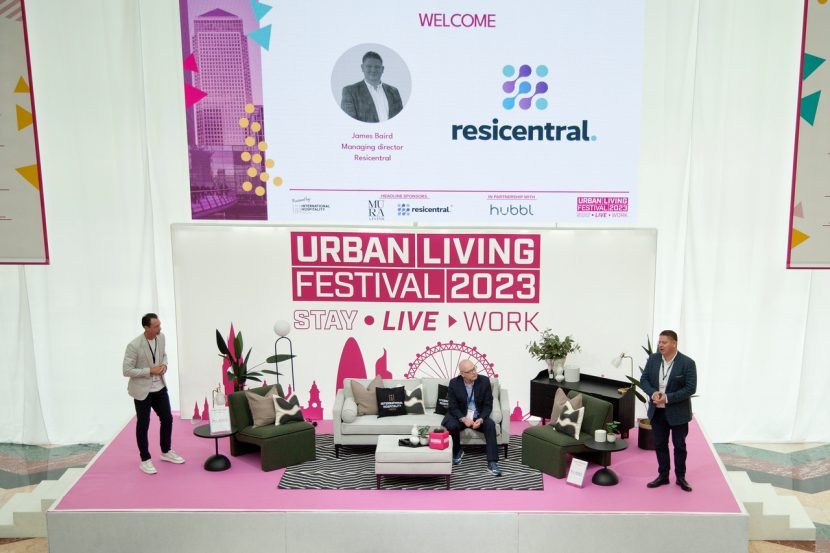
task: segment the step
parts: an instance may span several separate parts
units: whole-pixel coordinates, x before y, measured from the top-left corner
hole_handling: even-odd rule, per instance
[[[45,480],[39,483],[32,491],[18,493],[11,497],[6,504],[0,507],[0,538],[35,537],[46,537],[46,521],[45,512],[76,483],[85,470],[81,468],[70,468],[57,480]]]
[[[770,484],[752,482],[747,473],[742,471],[727,471],[727,477],[736,497],[743,503],[749,516],[749,537],[753,540],[815,540],[815,526],[796,497],[778,495]]]

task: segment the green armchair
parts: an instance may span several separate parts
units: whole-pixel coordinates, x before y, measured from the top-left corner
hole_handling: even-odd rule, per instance
[[[585,412],[578,440],[554,430],[552,425],[531,426],[522,433],[522,463],[557,478],[565,478],[568,454],[606,466],[610,464],[610,452],[600,452],[592,451],[584,445],[586,441],[593,438],[596,429],[605,429],[607,423],[612,421],[614,407],[610,403],[582,393]],[[569,398],[575,397],[579,392],[572,391],[567,394]]]
[[[306,422],[290,422],[285,424],[254,427],[248,401],[244,391],[232,392],[228,397],[231,426],[236,433],[230,437],[230,451],[232,456],[238,456],[249,453],[259,451],[262,470],[269,471],[316,459],[314,426]],[[249,389],[248,391],[264,396],[271,386]],[[277,385],[279,395],[283,394],[281,386]]]

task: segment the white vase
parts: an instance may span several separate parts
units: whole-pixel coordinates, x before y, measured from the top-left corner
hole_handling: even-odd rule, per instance
[[[566,357],[561,357],[563,358],[551,359],[546,360],[548,364],[548,369],[550,378],[555,378],[559,375],[564,375],[564,368]]]
[[[415,435],[414,436],[410,436],[410,443],[413,445],[418,445],[420,441],[420,440],[419,436]]]
[[[424,437],[420,437],[420,445],[424,446],[429,444],[429,437],[427,436],[422,436]]]
[[[608,433],[606,438],[607,442],[612,443],[614,443],[616,440],[616,434],[612,433]]]

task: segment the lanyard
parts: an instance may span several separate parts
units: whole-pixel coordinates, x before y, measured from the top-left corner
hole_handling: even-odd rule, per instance
[[[148,347],[150,350],[152,357],[154,365],[156,361],[157,342],[157,338],[154,338],[154,342],[156,346],[155,349],[150,345],[150,341],[148,339],[147,341]]]
[[[668,366],[665,365],[665,361],[661,361],[661,380],[664,385],[667,379],[667,377],[670,373],[675,359],[672,359]]]
[[[467,397],[468,401],[467,404],[469,405],[470,402],[474,400],[474,387],[475,385],[474,382],[467,393]]]

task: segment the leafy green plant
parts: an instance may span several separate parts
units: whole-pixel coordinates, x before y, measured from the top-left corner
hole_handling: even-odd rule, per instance
[[[607,423],[606,427],[608,435],[609,434],[618,434],[619,432],[619,428],[621,424],[619,421],[614,421]]]
[[[251,347],[243,357],[243,338],[241,332],[232,333],[228,340],[224,339],[218,329],[216,329],[216,339],[220,357],[227,359],[230,365],[227,372],[228,378],[234,381],[234,391],[244,390],[247,380],[260,382],[264,373],[282,376],[282,374],[274,370],[264,369],[260,371],[255,371],[248,368],[248,364],[252,349]],[[268,357],[265,362],[275,364],[295,357],[287,353]],[[260,363],[252,368],[256,368],[265,363]],[[230,341],[232,348],[227,347]]]
[[[431,429],[430,426],[418,426],[418,433],[421,438],[426,437],[428,436]]]
[[[625,376],[632,384],[633,391],[638,399],[641,403],[646,403],[647,399],[644,394],[640,392],[640,380],[627,375]],[[653,354],[652,342],[647,334],[647,345],[641,346],[647,355],[647,358]],[[641,379],[644,371],[644,366],[638,366]],[[647,419],[642,419],[647,422]]]
[[[540,336],[540,341],[536,341],[532,342],[526,346],[528,351],[532,357],[540,360],[557,359],[564,358],[570,353],[577,351],[581,351],[581,347],[577,344],[573,337],[569,335],[562,339],[557,335],[552,333],[551,329],[545,329]]]

